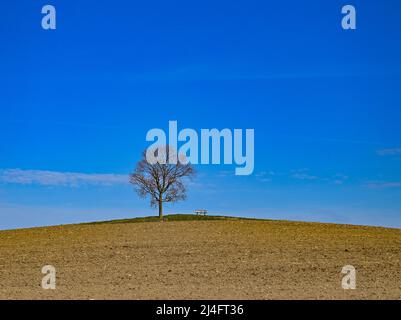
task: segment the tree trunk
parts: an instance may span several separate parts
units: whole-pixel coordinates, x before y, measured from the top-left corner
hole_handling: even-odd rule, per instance
[[[159,218],[162,222],[163,218],[163,204],[162,200],[159,200]]]

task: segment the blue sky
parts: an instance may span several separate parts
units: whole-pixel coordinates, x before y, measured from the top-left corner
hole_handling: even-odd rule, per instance
[[[168,129],[168,120],[177,120],[179,128],[255,129],[255,170],[252,176],[234,176],[233,166],[197,166],[198,177],[190,184],[188,201],[166,206],[166,212],[191,212],[198,207],[208,209],[210,213],[265,218],[361,224],[401,227],[401,2],[393,0],[353,1],[151,1],[31,1],[4,1],[0,23],[0,228],[3,229],[130,217],[156,214],[147,201],[139,198],[125,179],[148,144],[145,140],[147,130],[154,128]],[[41,27],[41,7],[52,3],[57,9],[57,29],[45,31]],[[357,12],[357,30],[341,29],[341,6],[353,3]]]

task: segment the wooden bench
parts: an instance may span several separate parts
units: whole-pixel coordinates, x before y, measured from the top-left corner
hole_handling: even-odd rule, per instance
[[[196,215],[201,215],[205,216],[207,214],[207,210],[202,210],[204,209],[201,210],[199,209],[194,211]]]

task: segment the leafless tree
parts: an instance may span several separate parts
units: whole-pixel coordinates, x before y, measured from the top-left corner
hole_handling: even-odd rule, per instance
[[[163,221],[163,202],[174,202],[186,199],[186,193],[185,178],[191,178],[196,174],[193,166],[186,161],[185,156],[180,155],[178,160],[175,150],[168,146],[154,148],[153,150],[144,150],[142,158],[137,164],[134,172],[130,176],[130,183],[134,185],[135,189],[140,196],[146,198],[149,194],[151,202],[151,206],[159,208],[159,218]],[[174,156],[177,161],[171,161]]]

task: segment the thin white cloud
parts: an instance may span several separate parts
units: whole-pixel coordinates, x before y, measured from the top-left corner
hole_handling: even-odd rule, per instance
[[[331,183],[337,184],[335,185],[340,185],[344,184],[344,183],[349,177],[343,174],[339,173],[338,173],[332,177],[333,178],[329,180],[333,182]]]
[[[276,174],[272,171],[267,172],[265,171],[261,171],[255,174],[257,180],[258,180],[262,182],[268,182],[272,181],[272,176],[273,176]]]
[[[114,174],[100,174],[94,173],[94,174],[70,172],[61,172],[37,170],[6,169],[5,169],[0,169],[0,183],[10,184],[29,185],[56,186],[76,187],[88,185],[107,186],[127,184],[129,180],[128,175]]]
[[[388,156],[401,155],[401,148],[390,148],[386,149],[382,149],[377,151],[377,154],[380,156]]]
[[[219,171],[218,176],[219,177],[229,177],[234,175],[232,171],[226,170],[221,170],[223,171]]]
[[[401,187],[401,182],[395,182],[377,181],[371,181],[373,182],[368,182],[364,185],[371,189],[382,189],[393,188],[397,188]]]
[[[316,180],[321,179],[317,176],[315,176],[308,173],[309,169],[299,169],[301,170],[296,170],[291,176],[292,178],[302,180]]]

